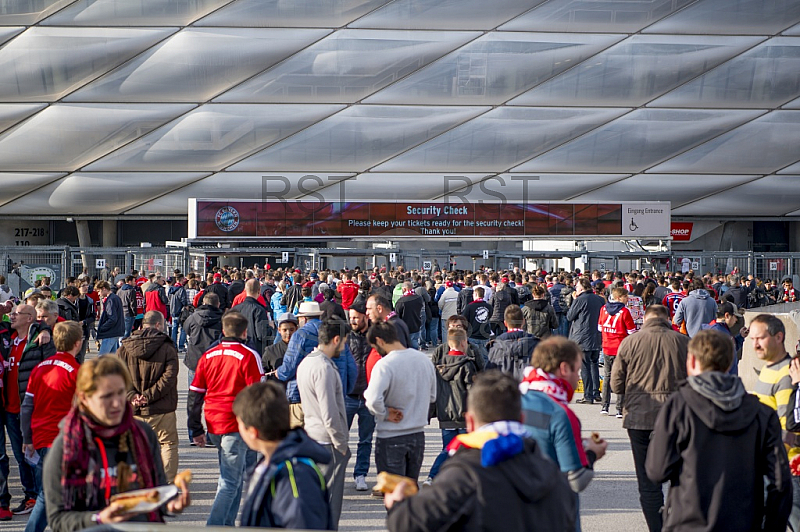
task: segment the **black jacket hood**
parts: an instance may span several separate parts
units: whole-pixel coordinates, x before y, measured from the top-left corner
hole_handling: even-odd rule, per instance
[[[708,372],[690,378],[678,388],[691,411],[708,427],[718,432],[725,433],[739,432],[748,428],[755,418],[758,412],[758,401],[743,401],[746,394],[744,387],[739,377],[720,372]]]
[[[224,312],[220,309],[211,305],[200,305],[195,312],[195,313],[201,317],[201,323],[202,327],[207,327],[215,325],[221,321],[223,313]]]

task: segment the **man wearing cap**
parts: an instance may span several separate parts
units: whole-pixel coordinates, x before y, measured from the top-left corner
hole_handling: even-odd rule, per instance
[[[275,372],[282,363],[290,340],[298,328],[298,318],[292,313],[287,312],[280,315],[277,322],[279,337],[276,342],[264,349],[262,357],[262,365],[266,375],[274,377]]]
[[[322,322],[320,318],[323,313],[316,301],[301,302],[297,315],[299,327],[298,331],[291,337],[281,365],[277,368],[276,377],[287,385],[287,395],[290,405],[290,424],[292,429],[304,426],[304,418],[296,378],[296,370],[301,361],[319,345],[318,331]],[[357,373],[357,368],[350,349],[346,347],[343,353],[335,361],[342,379],[343,389],[345,394],[349,393],[355,384]]]
[[[218,272],[213,275],[213,283],[206,288],[205,293],[213,293],[218,296],[220,303],[219,308],[223,310],[230,308],[232,300],[229,297],[228,287],[222,283],[222,275]]]

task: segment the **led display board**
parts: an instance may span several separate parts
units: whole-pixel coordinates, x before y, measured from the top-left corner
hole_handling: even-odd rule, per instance
[[[663,202],[641,203],[489,203],[385,202],[331,202],[288,200],[282,201],[189,199],[189,204],[189,218],[190,238],[213,240],[326,239],[355,238],[396,239],[401,238],[553,238],[564,239],[596,237],[644,238],[670,238],[670,204]]]

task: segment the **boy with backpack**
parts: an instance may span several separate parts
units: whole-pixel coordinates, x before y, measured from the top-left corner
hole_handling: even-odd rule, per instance
[[[240,523],[244,527],[335,530],[324,477],[318,465],[328,463],[331,459],[330,452],[310,438],[302,428],[290,430],[289,421],[289,406],[284,389],[280,384],[271,381],[256,383],[243,389],[237,396],[232,407],[237,419],[240,435],[249,448],[262,454],[265,458],[257,465],[248,485]]]

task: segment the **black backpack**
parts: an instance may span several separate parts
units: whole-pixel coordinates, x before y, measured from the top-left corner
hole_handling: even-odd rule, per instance
[[[486,369],[498,369],[503,372],[512,376],[517,380],[521,382],[524,375],[524,369],[528,366],[532,352],[540,340],[534,336],[524,332],[524,335],[515,339],[511,338],[505,339],[496,338],[487,344],[488,352],[488,361],[486,365]]]
[[[180,312],[178,319],[182,328],[185,322],[188,318],[190,316],[195,312],[195,308],[192,304],[188,304],[183,307]]]

